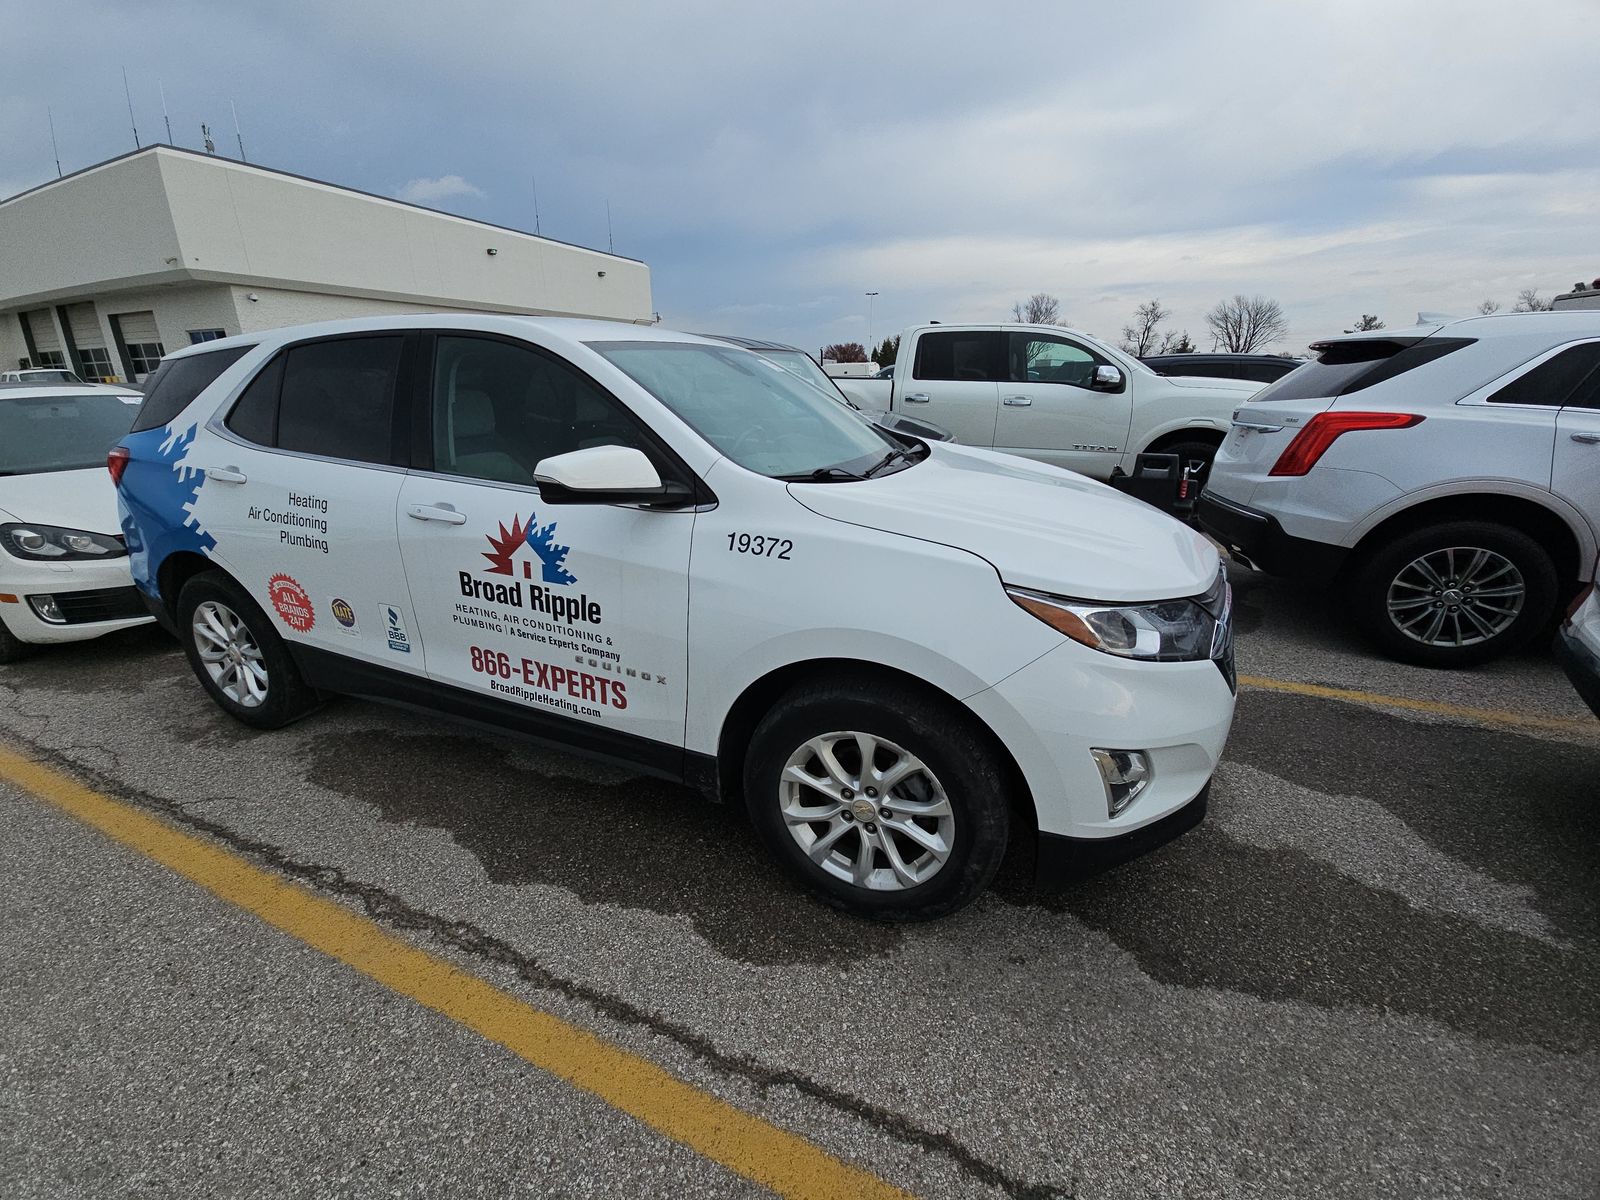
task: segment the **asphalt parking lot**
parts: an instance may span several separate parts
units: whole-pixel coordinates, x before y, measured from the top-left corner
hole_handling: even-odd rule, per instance
[[[664,1095],[631,1065],[643,1063],[816,1148],[773,1187],[791,1194],[866,1194],[866,1177],[919,1196],[1464,1196],[1595,1197],[1600,1185],[1600,727],[1541,653],[1457,675],[1377,660],[1338,623],[1333,600],[1237,572],[1240,711],[1206,824],[1157,854],[1053,895],[1032,893],[1015,863],[994,892],[951,920],[911,928],[870,925],[821,909],[779,880],[738,814],[703,804],[684,790],[377,705],[341,701],[286,731],[262,735],[232,723],[205,698],[173,644],[147,629],[0,667],[0,746],[108,799],[252,870],[285,881],[453,969],[444,988],[475,980],[564,1023],[554,1039],[598,1034],[622,1064],[594,1094],[535,1066],[401,972],[347,966],[357,951],[290,931],[91,828],[9,767],[0,780],[0,1175],[6,1195],[756,1196],[771,1144],[708,1109],[718,1134],[693,1149],[660,1132]]]

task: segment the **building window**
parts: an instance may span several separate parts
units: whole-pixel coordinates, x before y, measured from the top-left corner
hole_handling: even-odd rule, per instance
[[[65,369],[67,365],[64,352],[57,350],[50,351],[39,351],[37,355],[37,361],[34,365],[40,368],[60,368]]]
[[[146,342],[144,343],[129,343],[126,347],[128,355],[130,372],[136,376],[146,375],[154,372],[164,354],[164,347],[158,342]]]
[[[193,345],[213,340],[217,340],[228,336],[225,330],[218,328],[187,331]]]
[[[112,366],[109,351],[104,347],[80,347],[79,352],[85,378],[90,381],[102,380],[114,377],[115,373]]]

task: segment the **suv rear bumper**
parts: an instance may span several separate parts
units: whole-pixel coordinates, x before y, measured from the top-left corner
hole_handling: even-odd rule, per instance
[[[1558,632],[1553,648],[1555,656],[1579,695],[1594,713],[1596,717],[1600,717],[1600,657],[1579,639],[1564,628]]]
[[[1232,557],[1267,573],[1323,583],[1333,580],[1350,556],[1348,549],[1287,534],[1273,516],[1223,498],[1208,490],[1202,492],[1196,506],[1196,519],[1204,530],[1227,548]]]

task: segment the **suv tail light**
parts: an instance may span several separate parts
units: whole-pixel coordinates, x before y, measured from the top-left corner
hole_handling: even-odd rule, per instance
[[[1409,428],[1420,423],[1425,418],[1417,414],[1374,412],[1327,411],[1316,415],[1290,442],[1269,472],[1270,476],[1302,476],[1307,474],[1337,438],[1345,433],[1354,431]]]
[[[106,464],[114,486],[118,486],[131,457],[128,448],[121,446],[115,446],[108,452]]]

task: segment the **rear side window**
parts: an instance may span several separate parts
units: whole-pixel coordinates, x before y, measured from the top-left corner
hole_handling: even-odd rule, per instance
[[[241,394],[224,423],[229,430],[245,440],[263,446],[274,446],[276,442],[279,397],[286,356],[280,353],[256,376]]]
[[[1312,346],[1318,356],[1289,373],[1251,397],[1251,403],[1339,397],[1369,388],[1443,357],[1473,343],[1475,339],[1431,337],[1418,339],[1369,339],[1323,343]]]
[[[132,426],[131,432],[140,432],[169,424],[205,389],[253,346],[236,346],[164,361],[148,380],[145,400]]]
[[[1003,368],[1003,334],[999,331],[926,332],[919,338],[913,372],[915,378],[923,380],[992,382],[1001,379]]]
[[[1596,394],[1600,387],[1600,343],[1590,343],[1572,347],[1557,354],[1490,395],[1487,401],[1494,404],[1519,404],[1557,407],[1567,405],[1586,407],[1600,407],[1600,398]]]
[[[284,357],[277,418],[276,445],[282,449],[362,462],[388,464],[394,460],[395,390],[404,338],[399,335],[337,339],[292,347]]]

